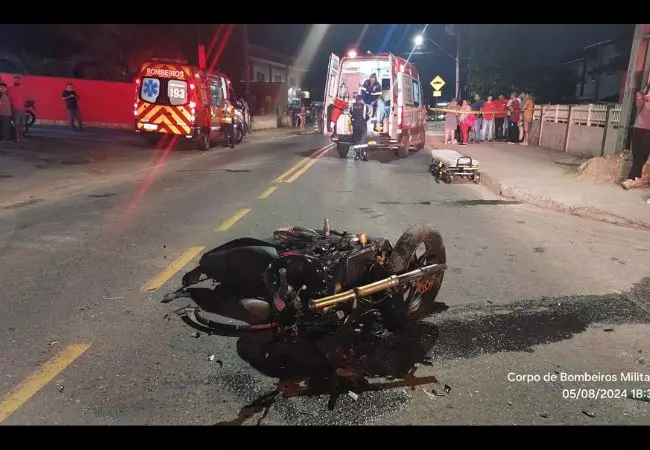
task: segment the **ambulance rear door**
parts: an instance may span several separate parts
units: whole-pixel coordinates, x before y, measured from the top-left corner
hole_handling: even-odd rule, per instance
[[[323,134],[328,135],[332,134],[331,126],[329,122],[327,113],[329,106],[333,104],[335,98],[337,98],[339,82],[340,68],[340,57],[332,53],[329,60],[326,83],[324,94],[323,111]]]

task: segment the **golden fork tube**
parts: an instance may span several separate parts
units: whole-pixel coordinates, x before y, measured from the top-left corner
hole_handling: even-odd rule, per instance
[[[336,304],[350,301],[356,298],[357,296],[362,297],[374,294],[399,285],[400,280],[396,274],[389,277],[354,289],[353,289],[311,301],[310,308],[320,310],[332,306]]]

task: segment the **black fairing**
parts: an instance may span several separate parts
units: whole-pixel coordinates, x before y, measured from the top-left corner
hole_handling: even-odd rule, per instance
[[[301,293],[301,298],[305,299],[312,298],[314,295],[327,289],[327,274],[322,264],[319,259],[306,255],[289,255],[281,257],[275,261],[269,266],[264,275],[264,279],[268,294],[272,294],[279,288],[279,270],[283,268],[287,270],[287,281],[295,290],[299,289],[304,285],[307,289]]]
[[[199,264],[202,273],[220,283],[222,287],[233,294],[246,297],[265,297],[267,293],[263,278],[264,272],[269,265],[279,257],[277,247],[267,242],[251,238],[241,238],[229,242],[206,253],[201,258]]]

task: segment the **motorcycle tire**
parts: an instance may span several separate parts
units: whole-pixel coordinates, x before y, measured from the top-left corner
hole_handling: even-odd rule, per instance
[[[239,126],[235,131],[235,142],[238,144],[243,140],[244,134],[241,128]]]
[[[34,113],[30,111],[27,111],[26,114],[26,120],[25,133],[32,126],[35,124],[36,118]]]
[[[389,258],[389,267],[397,274],[407,272],[429,264],[446,264],[446,251],[443,239],[439,231],[429,225],[415,225],[406,231],[398,240]],[[431,283],[423,293],[417,290],[417,285],[407,286],[402,295],[398,297],[398,301],[394,301],[388,311],[382,311],[387,328],[392,331],[402,328],[410,322],[423,318],[430,314],[435,308],[434,304],[444,278],[444,272],[440,272],[431,278]],[[424,246],[424,253],[418,257],[416,252]]]

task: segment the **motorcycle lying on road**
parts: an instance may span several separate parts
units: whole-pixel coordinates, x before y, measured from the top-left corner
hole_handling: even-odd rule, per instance
[[[24,136],[28,134],[29,130],[34,124],[36,120],[35,107],[35,101],[27,101],[25,105],[25,123],[23,132]],[[15,141],[16,137],[14,121],[12,119],[11,123],[10,134],[11,134],[10,139]]]
[[[292,342],[301,337],[317,343],[319,350],[338,371],[353,366],[347,359],[348,352],[339,345],[334,349],[325,343],[381,341],[431,313],[447,267],[445,247],[440,232],[428,225],[416,225],[407,230],[393,246],[388,239],[332,230],[327,219],[321,231],[294,226],[275,230],[273,242],[244,237],[233,240],[202,255],[198,266],[184,275],[181,288],[162,300],[167,302],[179,297],[187,297],[188,288],[210,279],[217,288],[234,296],[249,315],[246,321],[222,320],[198,307],[184,310],[186,320],[202,329],[218,332],[228,328],[241,332],[273,330],[272,346]]]

